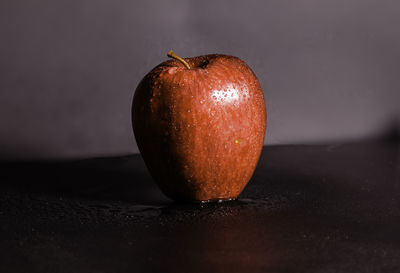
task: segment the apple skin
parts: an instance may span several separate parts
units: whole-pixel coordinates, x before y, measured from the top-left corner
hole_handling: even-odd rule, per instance
[[[132,107],[132,125],[138,147],[150,173],[163,192],[169,197],[176,200],[197,201],[214,201],[236,199],[251,178],[258,162],[264,141],[266,126],[266,109],[263,92],[257,77],[245,62],[234,56],[214,54],[184,59],[190,66],[189,70],[180,61],[173,59],[161,63],[148,73],[139,84],[134,95]]]

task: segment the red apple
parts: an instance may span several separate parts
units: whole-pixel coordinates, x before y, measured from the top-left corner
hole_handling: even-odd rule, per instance
[[[256,167],[263,145],[266,126],[266,109],[263,93],[257,77],[245,62],[234,56],[215,54],[183,59],[170,51],[168,56],[174,58],[158,65],[145,76],[139,84],[134,95],[132,110],[132,123],[137,144],[146,165],[152,176],[164,193],[171,198],[177,200],[207,201],[236,199],[250,179]]]

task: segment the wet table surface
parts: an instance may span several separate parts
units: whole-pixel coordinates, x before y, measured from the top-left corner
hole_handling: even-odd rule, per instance
[[[152,180],[139,155],[71,161],[36,162],[1,164],[0,217],[0,272],[400,272],[400,169],[399,144],[395,142],[309,146],[268,146],[264,148],[259,164],[252,179],[238,200],[224,203],[200,204],[175,203],[164,197]]]

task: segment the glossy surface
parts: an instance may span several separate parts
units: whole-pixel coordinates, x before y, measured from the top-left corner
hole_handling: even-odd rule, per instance
[[[257,78],[248,66],[238,58],[224,55],[208,55],[201,57],[184,59],[190,64],[190,70],[177,60],[167,61],[154,68],[141,82],[135,92],[132,110],[132,120],[136,141],[143,157],[150,172],[163,191],[171,198],[198,201],[220,200],[236,198],[251,178],[258,160],[264,140],[266,124],[266,108],[262,90]]]
[[[237,201],[206,204],[174,203],[165,198],[154,183],[139,155],[65,162],[34,162],[23,164],[0,165],[0,273],[37,272],[43,273],[66,272],[90,273],[107,272],[194,272],[267,272],[286,273],[311,272],[315,273],[338,272],[400,272],[400,145],[395,143],[365,143],[346,145],[314,146],[268,146],[264,149],[254,176]]]

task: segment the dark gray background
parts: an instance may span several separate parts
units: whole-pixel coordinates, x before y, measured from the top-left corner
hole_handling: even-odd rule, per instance
[[[2,158],[60,158],[102,156],[137,152],[130,121],[130,110],[133,93],[140,79],[156,65],[166,59],[166,53],[171,49],[185,57],[214,53],[223,53],[239,56],[251,66],[259,78],[264,90],[267,102],[268,120],[266,144],[314,143],[346,141],[375,137],[398,125],[400,113],[400,1],[347,0],[337,1],[306,0],[286,1],[143,1],[65,0],[55,1],[1,0],[0,5],[0,147]]]

